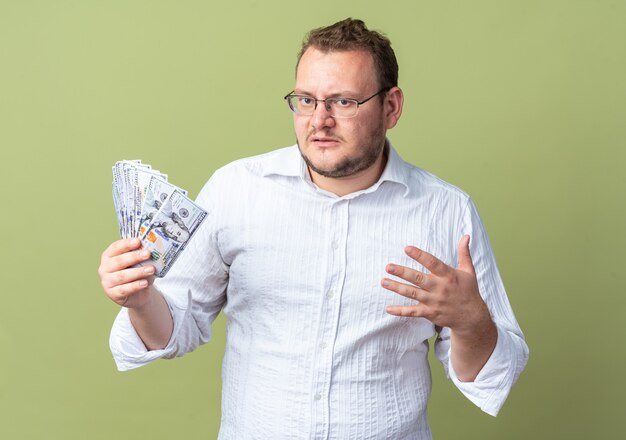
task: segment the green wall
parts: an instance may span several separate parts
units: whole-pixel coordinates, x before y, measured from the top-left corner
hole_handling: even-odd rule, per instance
[[[482,414],[445,380],[438,365],[434,365],[434,394],[428,411],[436,439],[618,439],[624,430],[625,299],[624,276],[626,177],[626,23],[626,2],[605,0],[447,1],[366,2],[362,1],[156,1],[0,0],[0,172],[2,195],[0,262],[0,439],[126,439],[215,438],[219,424],[220,364],[224,341],[224,319],[217,320],[215,340],[185,358],[159,362],[129,373],[117,373],[108,348],[108,331],[118,308],[102,294],[96,272],[102,249],[118,236],[110,191],[110,167],[116,160],[141,158],[168,173],[172,182],[188,189],[193,197],[216,168],[232,160],[294,142],[290,114],[281,97],[292,89],[295,57],[305,31],[352,15],[389,34],[400,61],[400,83],[406,94],[404,116],[389,136],[404,158],[467,190],[475,200],[487,225],[511,301],[532,350],[529,364],[498,418]]]

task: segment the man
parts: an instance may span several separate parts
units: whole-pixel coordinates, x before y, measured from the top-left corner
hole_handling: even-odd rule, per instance
[[[158,358],[179,356],[210,340],[212,322],[221,310],[228,316],[227,345],[224,358],[221,439],[431,439],[425,411],[432,384],[427,359],[428,339],[438,333],[435,351],[457,388],[485,411],[495,416],[525,365],[528,351],[507,299],[486,234],[473,203],[464,192],[401,160],[385,136],[402,115],[403,95],[397,84],[397,63],[388,39],[356,20],[349,19],[311,32],[304,44],[297,65],[295,90],[285,97],[293,113],[298,145],[232,163],[214,173],[196,201],[210,213],[168,275],[152,285],[152,267],[132,268],[150,257],[137,240],[119,240],[104,251],[99,272],[106,295],[123,307],[112,330],[111,347],[120,370],[141,366]]]

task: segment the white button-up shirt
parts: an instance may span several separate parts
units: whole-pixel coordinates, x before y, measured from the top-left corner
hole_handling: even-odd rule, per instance
[[[431,439],[425,411],[432,384],[427,357],[429,339],[436,334],[434,325],[426,319],[387,315],[385,306],[414,302],[380,287],[387,262],[425,269],[404,254],[405,245],[416,245],[456,268],[458,243],[463,234],[471,234],[470,249],[480,288],[498,329],[497,347],[473,383],[461,383],[450,364],[450,331],[444,328],[435,342],[435,352],[453,383],[472,401],[489,414],[496,415],[526,363],[528,350],[509,304],[484,227],[470,198],[463,191],[404,161],[389,146],[387,165],[378,182],[368,189],[340,197],[314,186],[296,145],[232,163],[217,171],[198,195],[197,202],[210,213],[166,277],[155,282],[169,304],[174,323],[173,337],[163,350],[147,351],[131,325],[125,308],[114,322],[110,343],[119,370],[135,368],[159,358],[179,357],[211,339],[212,320],[222,311],[227,317],[227,341],[223,365],[222,421],[219,439],[394,439]]]

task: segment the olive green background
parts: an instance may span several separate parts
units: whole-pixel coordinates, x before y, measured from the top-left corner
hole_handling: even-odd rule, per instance
[[[406,96],[403,118],[389,136],[403,157],[471,193],[487,226],[511,302],[532,350],[529,364],[497,419],[480,412],[445,379],[438,363],[433,364],[434,390],[428,411],[435,439],[620,439],[624,430],[625,363],[624,282],[626,175],[626,61],[626,1],[317,1],[58,1],[0,0],[0,175],[2,192],[0,256],[0,439],[215,439],[220,419],[220,366],[224,340],[224,319],[217,318],[214,341],[181,359],[160,362],[128,373],[117,373],[108,348],[108,332],[118,308],[103,295],[96,272],[102,250],[118,236],[110,191],[110,167],[116,160],[140,158],[169,174],[170,180],[195,195],[214,170],[232,160],[294,143],[292,120],[282,97],[293,88],[295,56],[305,31],[352,15],[390,36],[400,64],[400,84]]]

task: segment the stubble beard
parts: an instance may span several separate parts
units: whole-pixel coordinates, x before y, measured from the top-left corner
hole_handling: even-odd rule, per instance
[[[304,153],[298,140],[298,147],[301,155],[310,170],[321,176],[329,178],[340,178],[352,176],[373,166],[384,150],[386,142],[385,140],[382,120],[380,125],[370,137],[370,143],[361,147],[362,154],[356,157],[346,157],[331,168],[322,168],[314,164]],[[306,139],[310,139],[312,135],[308,135]]]

